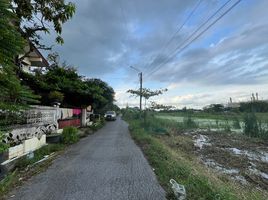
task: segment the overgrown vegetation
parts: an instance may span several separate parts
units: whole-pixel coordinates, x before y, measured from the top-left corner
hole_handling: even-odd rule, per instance
[[[63,143],[67,144],[71,144],[75,143],[79,140],[78,133],[78,129],[74,127],[69,126],[71,127],[66,127],[63,129],[62,136]]]
[[[22,85],[15,72],[15,57],[22,52],[25,44],[25,41],[18,31],[16,26],[15,26],[10,22],[19,22],[17,16],[10,10],[11,6],[10,1],[6,0],[1,0],[0,3],[0,111],[0,115],[2,115],[4,110],[6,114],[26,108],[29,103],[38,102],[38,97],[31,92],[28,87]],[[8,120],[5,118],[6,122]]]
[[[215,199],[219,197],[222,199],[237,199],[230,193],[228,193],[228,188],[218,188],[214,185],[209,182],[208,178],[195,172],[189,164],[182,158],[176,158],[171,151],[160,142],[141,127],[138,121],[131,121],[130,124],[130,129],[133,137],[136,141],[142,145],[144,152],[148,158],[151,164],[154,169],[159,181],[164,187],[168,194],[168,198],[176,199],[175,198],[170,188],[169,181],[171,178],[175,178],[179,183],[185,185],[187,192],[187,199]]]
[[[44,156],[47,156],[54,152],[56,152],[64,149],[65,147],[65,145],[61,144],[49,144],[45,146],[40,148],[41,149],[36,150],[33,154],[34,155],[33,158],[26,158],[20,159],[18,163],[16,163],[16,165],[17,169],[22,170],[26,168],[27,166],[31,165],[44,158]]]
[[[95,120],[95,121],[90,127],[91,130],[96,131],[103,127],[105,123],[104,119],[97,119],[99,120]]]
[[[230,199],[228,200],[237,199],[245,199],[249,200],[258,199],[264,199],[260,193],[239,187],[232,182],[217,176],[212,171],[208,171],[199,161],[195,154],[191,153],[191,144],[188,142],[178,138],[180,148],[173,149],[164,142],[166,137],[173,141],[173,137],[172,132],[183,131],[181,130],[196,127],[191,121],[191,117],[185,118],[184,122],[178,122],[170,120],[155,118],[152,114],[148,116],[147,123],[146,124],[138,119],[138,112],[131,109],[129,113],[126,109],[124,112],[124,117],[129,123],[129,128],[134,139],[141,147],[153,168],[161,184],[167,192],[167,199],[175,199],[169,183],[170,178],[174,179],[179,183],[185,185],[187,193],[187,199]],[[161,136],[159,136],[159,132],[155,131],[157,129],[167,130],[165,132],[161,132]]]
[[[1,141],[4,139],[4,135],[0,130],[0,154],[4,152],[8,149],[9,146]]]
[[[244,128],[244,134],[250,137],[254,137],[263,138],[267,139],[268,137],[268,123],[263,123],[260,119],[259,121],[254,113],[249,113],[245,115],[244,120],[245,127]]]
[[[6,192],[10,189],[13,184],[14,186],[14,184],[17,180],[17,170],[9,174],[3,179],[0,182],[0,199],[2,199],[2,198]]]

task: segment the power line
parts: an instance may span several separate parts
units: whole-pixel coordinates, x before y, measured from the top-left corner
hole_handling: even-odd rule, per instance
[[[166,60],[155,67],[155,71],[154,69],[150,74],[151,75],[157,71],[165,64],[169,61],[175,56],[186,48],[193,42],[197,39],[203,34],[217,22],[224,16],[229,12],[237,5],[243,0],[239,0],[236,2],[222,14],[214,21],[209,25],[202,31],[196,36],[192,39],[191,38],[205,25],[223,9],[231,0],[229,0],[225,3],[212,15],[200,26],[179,46],[174,50],[170,57],[166,59]],[[187,45],[186,43],[190,40],[190,41]],[[178,50],[180,51],[177,51]]]
[[[188,16],[184,21],[178,28],[169,40],[165,42],[165,43],[161,49],[160,48],[160,52],[165,51],[170,44],[175,38],[176,36],[181,30],[184,26],[190,19],[194,13],[200,5],[202,1],[203,0],[199,0],[192,10]],[[157,55],[152,59],[151,60],[150,62],[151,62],[156,59],[159,54]],[[150,69],[146,67],[151,63],[149,63],[148,63],[145,68],[146,72],[147,71],[149,70]]]

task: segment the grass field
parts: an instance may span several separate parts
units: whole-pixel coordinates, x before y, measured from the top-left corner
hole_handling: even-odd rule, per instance
[[[196,125],[196,127],[203,129],[209,129],[218,131],[219,130],[223,131],[226,130],[230,130],[234,132],[243,132],[244,128],[244,121],[245,113],[221,113],[215,114],[202,112],[192,113],[186,113],[180,112],[182,113],[159,113],[155,114],[156,117],[161,119],[168,120],[172,120],[181,123],[183,123],[185,119],[190,118]],[[257,113],[256,115],[257,119],[261,121],[266,128],[268,124],[268,113]]]

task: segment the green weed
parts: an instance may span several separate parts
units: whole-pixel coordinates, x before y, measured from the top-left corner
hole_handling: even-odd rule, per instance
[[[76,143],[79,139],[78,133],[78,129],[74,127],[65,127],[63,130],[62,135],[63,143],[67,144],[71,144]]]

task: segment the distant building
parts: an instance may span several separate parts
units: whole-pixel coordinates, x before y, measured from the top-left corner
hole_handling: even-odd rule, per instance
[[[227,103],[226,107],[229,108],[239,108],[240,106],[240,102],[230,102],[228,103]]]

